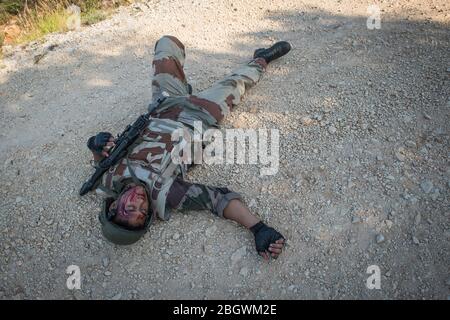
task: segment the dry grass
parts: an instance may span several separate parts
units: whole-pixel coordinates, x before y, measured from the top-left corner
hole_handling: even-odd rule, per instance
[[[19,0],[1,0],[0,3],[0,25],[5,24],[8,22],[10,18],[20,13],[23,9],[26,2],[27,1]]]
[[[4,25],[13,20],[20,27],[21,31],[20,35],[13,39],[13,43],[24,43],[38,39],[49,33],[56,32],[63,32],[68,30],[67,23],[68,14],[65,9],[73,3],[81,8],[81,23],[85,25],[91,25],[108,17],[118,6],[132,3],[134,0],[2,0],[0,7],[0,24]],[[4,38],[3,28],[0,28],[0,46],[3,44]]]
[[[57,3],[49,2],[40,2],[32,9],[26,8],[23,12],[18,15],[18,24],[21,27],[22,31],[20,35],[16,40],[17,43],[21,43],[31,41],[40,38],[46,34],[54,32],[62,32],[67,30],[67,25],[66,21],[68,16],[65,10],[66,5],[65,1],[60,1]]]

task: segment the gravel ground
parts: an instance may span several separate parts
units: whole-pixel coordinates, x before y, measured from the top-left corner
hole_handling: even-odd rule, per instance
[[[65,34],[49,35],[44,42],[8,49],[0,70],[0,163],[1,173],[0,298],[5,299],[166,299],[170,298],[217,299],[281,299],[447,299],[450,294],[450,217],[449,202],[450,177],[449,148],[450,2],[443,0],[425,1],[415,0],[375,1],[381,9],[381,30],[367,29],[367,7],[374,2],[358,0],[327,1],[321,0],[283,1],[235,0],[210,1],[152,1],[119,10],[111,19]],[[188,174],[191,181],[227,186],[243,194],[252,210],[288,237],[289,245],[280,258],[267,264],[255,253],[252,235],[242,227],[204,212],[176,213],[170,222],[157,222],[143,240],[130,247],[117,247],[102,239],[97,218],[101,199],[93,195],[79,198],[78,189],[90,173],[90,154],[84,144],[89,136],[101,130],[117,132],[143,112],[151,97],[151,63],[154,42],[165,33],[178,36],[187,47],[186,73],[195,90],[204,89],[245,60],[258,48],[280,39],[291,41],[294,48],[289,55],[269,66],[268,72],[225,123],[224,127],[255,128],[276,128],[280,130],[280,169],[277,175],[260,177],[258,166],[243,165],[199,166]],[[79,265],[81,272],[81,290],[67,290],[65,272],[68,265]],[[378,265],[381,271],[381,290],[366,289],[367,266]]]

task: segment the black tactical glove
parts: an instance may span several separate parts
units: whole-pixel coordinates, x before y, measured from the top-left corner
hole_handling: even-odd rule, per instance
[[[93,152],[100,154],[102,153],[103,149],[107,144],[112,136],[112,134],[108,132],[101,132],[94,136],[90,137],[87,143],[88,148]]]
[[[249,229],[253,233],[255,237],[255,241],[256,249],[259,253],[268,251],[270,244],[275,242],[280,239],[285,239],[281,234],[271,227],[269,227],[261,221]]]

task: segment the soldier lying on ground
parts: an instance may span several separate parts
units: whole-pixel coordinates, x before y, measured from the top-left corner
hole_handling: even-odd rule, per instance
[[[103,235],[113,243],[125,245],[134,243],[142,237],[156,217],[165,220],[169,220],[170,210],[209,210],[214,214],[237,222],[249,229],[254,235],[257,252],[267,260],[271,257],[276,259],[282,250],[286,240],[279,232],[263,223],[259,218],[253,215],[243,203],[239,194],[223,187],[215,187],[187,182],[182,178],[190,165],[184,164],[176,164],[171,157],[171,152],[177,142],[172,140],[171,136],[174,130],[183,129],[193,134],[194,121],[200,121],[205,129],[218,126],[219,122],[240,102],[245,90],[255,85],[261,78],[268,63],[286,54],[291,48],[289,43],[282,41],[267,49],[262,48],[255,51],[252,60],[234,71],[231,75],[196,95],[192,95],[192,89],[186,80],[183,68],[185,57],[185,46],[174,36],[164,36],[156,43],[153,64],[154,72],[152,87],[154,100],[162,96],[168,97],[151,113],[152,120],[139,139],[134,143],[127,156],[103,175],[100,183],[97,187],[97,193],[106,196],[100,218]],[[109,150],[114,146],[114,138],[110,133],[102,132],[88,139],[88,146],[94,155],[94,161],[99,161],[108,155]]]

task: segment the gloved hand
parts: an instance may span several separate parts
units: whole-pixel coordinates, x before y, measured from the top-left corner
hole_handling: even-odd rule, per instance
[[[114,145],[114,139],[111,133],[107,132],[101,132],[94,136],[90,137],[87,143],[88,148],[93,152],[100,155],[107,156],[108,156],[108,152]]]
[[[261,255],[267,260],[269,259],[269,255],[276,259],[281,252],[284,245],[285,239],[283,235],[278,232],[273,228],[267,226],[267,225],[260,221],[260,222],[250,228],[255,237],[255,241],[256,249],[260,255]]]

